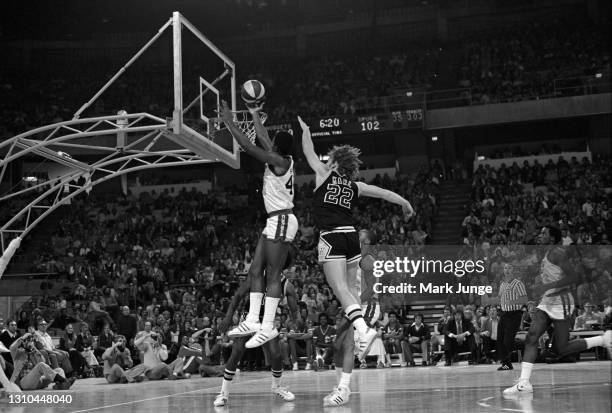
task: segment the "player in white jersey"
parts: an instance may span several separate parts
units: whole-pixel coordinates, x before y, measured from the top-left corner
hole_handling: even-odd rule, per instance
[[[612,331],[608,330],[603,335],[584,339],[576,339],[569,341],[570,322],[569,317],[574,308],[574,301],[570,289],[572,285],[580,282],[580,277],[569,263],[566,251],[562,246],[552,246],[543,257],[540,269],[541,273],[537,280],[536,293],[542,297],[534,315],[525,341],[525,348],[521,368],[521,375],[517,383],[503,391],[504,396],[511,397],[524,393],[528,394],[534,392],[530,381],[533,365],[537,357],[538,339],[552,326],[554,330],[552,334],[552,351],[560,356],[580,352],[586,349],[600,346],[607,347],[609,353],[612,358]],[[540,242],[547,243],[553,240],[549,229],[545,228],[540,238]]]
[[[259,240],[249,272],[252,278],[249,299],[249,312],[245,320],[229,332],[227,336],[234,337],[248,336],[255,333],[251,339],[247,341],[246,348],[258,347],[279,335],[274,326],[274,320],[277,308],[282,295],[281,286],[281,271],[286,260],[290,245],[296,234],[298,227],[297,219],[292,211],[294,194],[294,166],[292,157],[293,141],[292,135],[284,131],[277,132],[272,142],[263,126],[258,114],[259,107],[249,108],[253,118],[258,140],[263,148],[254,145],[234,123],[232,114],[228,107],[227,102],[223,101],[219,115],[235,139],[247,153],[265,164],[263,179],[263,199],[268,216],[266,225]],[[260,323],[260,309],[264,294],[266,290],[263,319]],[[264,267],[266,274],[266,285],[264,286],[263,273]]]

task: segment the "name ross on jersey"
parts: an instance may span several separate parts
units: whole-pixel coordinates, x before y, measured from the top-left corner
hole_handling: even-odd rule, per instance
[[[351,181],[348,179],[343,177],[333,176],[332,179],[332,183],[335,184],[345,185],[349,186],[351,185]]]

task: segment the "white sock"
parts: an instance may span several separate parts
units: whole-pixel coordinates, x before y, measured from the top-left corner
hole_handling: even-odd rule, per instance
[[[276,316],[276,312],[278,305],[280,301],[280,298],[268,297],[266,295],[265,302],[264,313],[262,323],[262,330],[272,330],[274,326],[274,321]]]
[[[522,362],[521,365],[521,371],[520,380],[524,380],[529,381],[532,371],[534,365],[535,364],[526,362]]]
[[[594,347],[603,346],[605,345],[603,335],[599,335],[601,336],[589,337],[584,339],[586,343],[587,349],[593,348]]]
[[[367,332],[369,328],[363,318],[357,318],[353,323],[354,328],[358,331],[360,335],[363,335]]]
[[[343,370],[340,368],[336,368],[335,373],[336,371],[336,380],[339,386],[343,373]]]
[[[277,372],[277,371],[272,370],[273,375],[272,388],[280,387],[281,383],[282,375],[282,370]]]
[[[341,376],[338,387],[349,388],[350,388],[350,385],[351,373],[342,373]]]
[[[229,394],[229,386],[231,383],[231,381],[224,379],[223,380],[221,390],[221,392],[228,394]]]
[[[360,335],[366,334],[368,327],[363,318],[363,313],[359,304],[353,304],[346,307],[345,313],[353,325]]]
[[[254,323],[259,322],[260,308],[263,297],[263,293],[259,292],[251,292],[249,295],[249,301],[250,305],[249,308],[249,312],[245,321]]]

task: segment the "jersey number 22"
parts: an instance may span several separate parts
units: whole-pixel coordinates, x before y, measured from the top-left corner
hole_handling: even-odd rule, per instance
[[[324,198],[324,202],[336,205],[339,205],[346,208],[351,208],[350,202],[353,197],[353,190],[348,187],[330,183],[327,186],[327,191]]]

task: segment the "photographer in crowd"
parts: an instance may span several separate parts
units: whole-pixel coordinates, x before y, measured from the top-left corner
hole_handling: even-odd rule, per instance
[[[132,369],[133,363],[130,351],[126,346],[126,338],[121,335],[115,335],[113,344],[103,352],[102,358],[104,361],[104,376],[108,383],[129,383],[142,381],[145,368],[144,364]]]
[[[160,380],[166,378],[173,379],[183,378],[183,361],[181,357],[169,364],[164,363],[168,358],[168,350],[166,346],[161,343],[160,335],[155,331],[145,332],[140,334],[135,340],[135,346],[143,352],[143,364],[146,368],[145,375],[150,380]]]
[[[53,369],[46,364],[43,356],[36,346],[37,337],[29,332],[20,337],[12,344],[10,349],[14,364],[14,369],[10,381],[16,384],[23,390],[34,390],[45,389],[51,383],[55,383],[53,390],[66,390],[70,388],[76,379],[72,378],[67,379],[63,370],[59,367]]]

